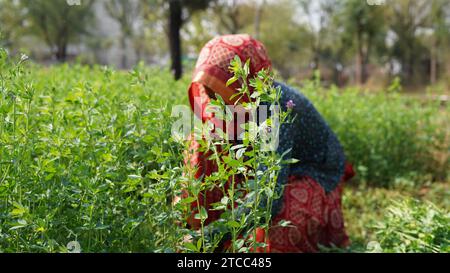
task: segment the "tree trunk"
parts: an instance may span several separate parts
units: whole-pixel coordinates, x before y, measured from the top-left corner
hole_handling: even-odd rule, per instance
[[[437,43],[435,38],[434,38],[432,43],[430,61],[430,84],[435,84],[437,81]]]
[[[414,81],[414,67],[415,63],[414,58],[411,52],[410,54],[409,52],[408,57],[408,63],[407,76],[408,82],[412,83],[416,83]],[[413,50],[410,51],[414,52]]]
[[[362,85],[363,83],[363,72],[364,60],[362,47],[362,43],[361,38],[359,32],[357,35],[357,52],[356,56],[355,73],[355,79],[357,84]]]
[[[320,68],[320,53],[318,48],[315,48],[313,57],[313,64],[312,68],[315,72],[315,70],[319,70]]]
[[[169,3],[169,37],[171,60],[171,70],[174,76],[175,80],[179,80],[182,75],[182,62],[181,41],[180,32],[183,21],[182,20],[182,5],[180,0],[170,0]]]
[[[369,76],[368,73],[368,69],[369,61],[371,50],[371,42],[370,44],[371,39],[368,39],[367,46],[365,52],[363,52],[363,58],[361,76],[361,83],[364,84],[366,83]]]
[[[238,34],[241,28],[241,26],[239,22],[239,7],[237,1],[238,0],[233,0],[233,1],[230,8],[229,13],[228,15],[231,21],[231,25],[230,34]]]
[[[121,43],[122,54],[121,63],[122,69],[126,69],[128,64],[127,55],[127,48],[126,44],[127,40],[126,36],[123,36],[120,43]]]
[[[254,29],[254,37],[257,39],[261,38],[260,37],[260,31],[261,19],[264,5],[265,5],[266,0],[261,0],[261,2],[257,7],[255,12]]]
[[[65,62],[67,59],[67,44],[63,43],[65,44],[58,45],[57,49],[56,50],[55,56],[58,62]]]

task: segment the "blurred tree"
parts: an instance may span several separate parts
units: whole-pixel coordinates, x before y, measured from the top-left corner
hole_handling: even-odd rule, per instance
[[[330,17],[325,13],[327,12],[326,7],[328,5],[328,1],[318,1],[298,0],[298,2],[303,16],[304,14],[304,19],[302,23],[308,30],[308,44],[311,51],[312,57],[310,63],[312,69],[315,70],[319,68],[320,64],[320,56],[323,49],[324,44],[321,42],[324,37],[323,33],[327,25],[327,21]]]
[[[295,20],[297,14],[296,3],[289,0],[281,0],[277,1],[268,1],[262,13],[263,19],[260,26],[260,40],[264,43],[275,68],[277,69],[283,78],[298,77],[305,78],[304,71],[308,70],[309,60],[311,52],[307,46],[310,38],[310,33],[305,25]]]
[[[256,0],[255,6],[256,5],[255,11],[254,26],[254,37],[257,39],[259,39],[260,35],[260,28],[263,12],[263,10],[267,2],[266,0]]]
[[[161,60],[163,60],[169,51],[167,40],[169,31],[168,30],[168,24],[166,23],[167,13],[166,1],[158,0],[140,0],[145,4],[141,4],[140,15],[142,18],[142,26],[135,34],[133,40],[139,59],[146,57],[154,63],[161,64]]]
[[[2,35],[0,45],[16,51],[23,45],[31,48],[29,36],[36,36],[46,43],[55,58],[61,61],[67,59],[67,45],[77,43],[85,49],[100,51],[103,55],[102,61],[107,64],[109,53],[104,53],[100,43],[118,43],[124,52],[121,61],[123,67],[128,67],[130,49],[135,51],[137,58],[161,65],[170,62],[175,78],[181,78],[182,72],[182,52],[186,52],[183,57],[192,56],[187,53],[198,52],[205,43],[215,35],[246,32],[263,41],[276,68],[284,78],[294,77],[303,79],[311,76],[314,70],[319,69],[325,83],[333,82],[341,86],[346,83],[349,75],[354,75],[356,83],[363,84],[370,76],[376,79],[384,75],[401,74],[403,82],[414,84],[426,82],[434,83],[447,79],[443,75],[450,70],[450,2],[446,0],[399,0],[387,2],[383,5],[376,5],[377,1],[343,0],[177,0],[112,0],[94,1],[104,6],[108,16],[118,22],[122,35],[114,40],[105,39],[101,34],[104,29],[100,26],[97,33],[89,31],[96,27],[93,14],[99,11],[93,0],[82,0],[79,7],[76,0],[0,0],[0,31]],[[390,65],[390,73],[382,69],[386,64]],[[97,39],[95,44],[88,44],[91,39]],[[88,32],[99,34],[85,37]]]
[[[209,40],[212,39],[216,30],[215,26],[209,22],[207,14],[208,15],[206,11],[198,12],[191,16],[189,23],[184,28],[182,34],[185,38],[185,42],[183,48],[187,52],[193,52],[198,53]]]
[[[134,35],[134,25],[138,17],[139,17],[143,2],[140,0],[109,0],[104,2],[105,8],[108,13],[111,17],[117,21],[120,26],[121,34],[120,43],[122,51],[122,55],[121,66],[124,68],[128,67],[127,52],[127,45],[128,41],[132,39]]]
[[[83,35],[88,34],[88,30],[91,26],[93,16],[92,9],[93,0],[84,0],[77,4],[71,5],[65,0],[56,0],[52,1],[44,0],[21,0],[25,12],[26,20],[30,34],[36,35],[46,43],[58,61],[65,61],[67,58],[67,48],[70,42],[76,41]]]
[[[330,69],[332,74],[327,79],[338,86],[342,86],[347,82],[347,77],[344,73],[348,60],[353,57],[352,53],[343,37],[346,37],[345,30],[342,26],[341,19],[339,15],[343,9],[344,1],[325,0],[320,6],[322,16],[321,23],[322,26],[320,31],[321,41],[319,46],[321,47],[320,54],[320,60],[321,66]],[[325,79],[323,71],[321,77]]]
[[[366,1],[354,0],[346,0],[343,5],[342,13],[338,15],[343,29],[343,38],[346,44],[353,46],[355,50],[356,59],[355,68],[355,79],[358,84],[364,84],[368,78],[367,69],[369,59],[375,47],[383,46],[385,42],[385,37],[386,33],[384,25],[384,5],[368,5]]]
[[[180,79],[182,75],[182,52],[181,39],[180,32],[183,25],[188,19],[193,12],[204,9],[208,7],[214,0],[192,0],[188,1],[176,0],[168,0],[169,8],[169,34],[168,32],[171,57],[171,69],[174,76],[176,80]]]
[[[426,18],[428,18],[426,25],[431,31],[431,36],[428,40],[428,45],[430,49],[430,83],[434,84],[438,81],[440,63],[442,63],[445,57],[446,50],[450,44],[450,2],[445,0],[435,0],[430,2],[430,15]]]
[[[182,75],[182,52],[180,32],[184,20],[182,15],[183,9],[183,3],[179,0],[169,0],[169,42],[171,58],[171,70],[176,80],[180,79]]]
[[[0,0],[0,46],[11,49],[16,49],[21,36],[23,31],[23,19],[24,21],[22,10],[18,1],[4,0]]]
[[[255,4],[256,4],[255,12],[255,16],[254,25],[255,23],[254,29],[255,27],[254,33],[254,37],[258,40],[261,34],[261,20],[263,15],[264,7],[266,6],[267,2],[267,0],[257,0]]]
[[[412,83],[417,81],[414,77],[419,58],[423,55],[423,46],[417,36],[419,29],[425,27],[427,19],[430,14],[430,3],[433,1],[423,0],[398,0],[396,1],[390,2],[388,18],[389,20],[390,29],[394,34],[395,40],[393,44],[390,58],[398,60],[401,66],[401,75],[405,82]]]
[[[257,2],[263,0],[218,0],[213,2],[209,11],[208,16],[210,22],[214,24],[217,33],[222,35],[231,34],[236,34],[244,32],[254,35],[254,26],[256,13],[258,9],[257,6],[261,3]],[[259,12],[263,12],[262,8]]]
[[[219,31],[220,32],[228,34],[236,34],[240,32],[243,27],[243,23],[241,22],[241,18],[247,15],[242,13],[240,8],[242,3],[242,1],[234,0],[219,0],[214,3],[212,8],[219,21]],[[220,29],[223,28],[223,30]]]

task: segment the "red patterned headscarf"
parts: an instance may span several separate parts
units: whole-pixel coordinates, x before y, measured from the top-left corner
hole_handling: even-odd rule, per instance
[[[236,89],[240,87],[238,81],[228,87],[226,83],[232,76],[229,68],[231,60],[237,55],[244,62],[250,59],[250,77],[254,76],[258,72],[263,69],[271,69],[271,62],[268,56],[264,45],[247,34],[239,34],[237,35],[226,35],[217,37],[208,42],[203,48],[200,53],[189,89],[189,98],[192,109],[203,109],[201,117],[204,122],[211,115],[204,111],[209,100],[205,87],[207,87],[222,97],[227,104],[233,104],[237,98],[232,100],[232,95],[236,93]]]

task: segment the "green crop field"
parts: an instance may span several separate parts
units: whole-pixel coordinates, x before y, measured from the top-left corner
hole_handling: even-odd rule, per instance
[[[171,116],[172,106],[187,104],[188,77],[174,82],[169,72],[139,66],[131,71],[117,71],[99,66],[63,65],[44,67],[25,62],[9,60],[3,52],[0,61],[0,252],[66,252],[70,250],[70,242],[78,242],[82,252],[161,252],[196,251],[196,246],[183,244],[183,239],[189,232],[178,222],[183,209],[172,203],[171,198],[180,192],[183,173],[183,143],[171,137],[171,126],[175,119]],[[338,135],[344,146],[349,161],[353,163],[358,175],[346,188],[343,201],[347,228],[353,243],[348,251],[422,252],[450,252],[449,177],[449,105],[420,101],[400,94],[395,85],[386,92],[366,93],[350,88],[346,90],[321,88],[317,80],[302,82],[300,88],[314,103]],[[343,251],[333,249],[323,251]]]

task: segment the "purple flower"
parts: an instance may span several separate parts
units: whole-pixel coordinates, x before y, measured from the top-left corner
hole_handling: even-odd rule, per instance
[[[267,133],[271,133],[272,132],[272,128],[273,127],[270,126],[266,127],[266,131]]]
[[[286,103],[286,107],[291,110],[292,109],[297,105],[292,101],[294,100],[290,100]]]
[[[215,140],[219,140],[220,139],[220,135],[219,134],[215,132],[211,132],[211,135],[210,133],[211,138]]]

